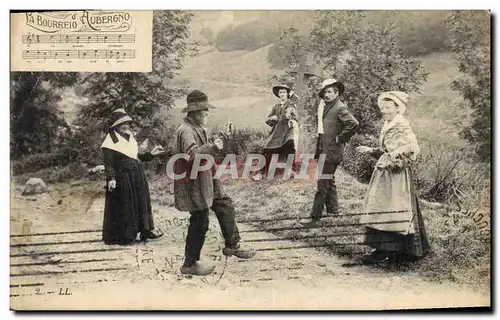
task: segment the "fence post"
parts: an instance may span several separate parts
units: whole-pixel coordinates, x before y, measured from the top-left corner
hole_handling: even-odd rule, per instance
[[[302,128],[304,128],[304,124],[302,122],[301,111],[305,103],[305,95],[307,91],[309,85],[310,77],[318,75],[314,62],[314,53],[309,51],[303,54],[297,71],[294,86],[294,92],[296,92],[299,97],[296,103],[298,120]],[[299,143],[302,147],[296,146],[296,147],[300,153],[304,152],[303,144]],[[302,132],[301,134],[302,138],[303,136]]]

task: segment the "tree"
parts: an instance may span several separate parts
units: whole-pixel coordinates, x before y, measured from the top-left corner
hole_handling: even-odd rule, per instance
[[[452,89],[461,93],[466,106],[472,110],[470,123],[464,125],[460,135],[464,139],[473,145],[480,160],[484,162],[490,162],[491,154],[491,75],[490,48],[491,44],[490,35],[490,13],[486,11],[455,11],[449,15],[447,22],[451,32],[451,45],[454,59],[459,70],[464,76],[452,83]]]
[[[184,11],[154,11],[153,22],[152,73],[92,73],[83,78],[83,83],[86,87],[85,94],[91,98],[90,104],[81,110],[78,116],[77,123],[83,127],[91,126],[102,131],[112,110],[119,108],[124,108],[134,120],[139,130],[139,139],[148,137],[155,142],[164,144],[168,143],[165,130],[168,130],[165,123],[175,97],[184,92],[182,88],[173,88],[169,86],[169,81],[176,75],[176,71],[182,68],[184,59],[189,49],[186,41],[189,35],[188,25],[192,17],[191,13]]]
[[[55,144],[55,139],[60,128],[69,128],[63,116],[63,112],[58,107],[58,102],[62,99],[58,91],[63,88],[73,85],[77,80],[77,73],[71,73],[15,72],[11,72],[10,91],[11,96],[10,105],[11,136],[10,137],[10,155],[12,159],[17,159],[24,155],[42,152],[49,152],[53,151]]]
[[[335,67],[339,62],[343,53],[353,47],[355,41],[359,38],[362,31],[362,23],[365,17],[364,11],[333,11],[327,10],[318,12],[313,26],[310,32],[310,48],[317,56],[326,67],[330,69]]]
[[[349,108],[360,122],[360,133],[377,134],[379,118],[378,109],[376,102],[377,97],[382,91],[391,90],[401,90],[408,93],[417,92],[419,87],[426,79],[427,75],[424,71],[420,61],[415,58],[406,56],[398,45],[398,36],[393,24],[372,23],[369,19],[365,19],[365,13],[361,11],[319,11],[316,16],[314,24],[310,31],[308,45],[303,45],[294,31],[284,35],[288,40],[286,55],[282,58],[289,59],[292,63],[279,79],[283,81],[291,81],[296,62],[294,57],[300,57],[305,49],[313,52],[317,58],[317,62],[326,74],[343,82],[346,87],[344,98]],[[318,101],[317,92],[319,83],[310,84],[310,90],[315,90],[315,93],[307,93],[307,97],[313,101],[306,100],[304,107],[311,116],[315,114]]]
[[[352,140],[345,152],[352,154],[343,161],[344,169],[361,180],[370,176],[373,165],[370,160],[355,154],[353,148],[360,144],[371,145],[379,132],[380,120],[376,97],[382,92],[390,90],[401,90],[409,93],[416,92],[427,77],[419,60],[407,56],[399,45],[398,35],[393,25],[389,23],[375,23],[361,11],[321,11],[316,14],[307,45],[302,45],[294,32],[288,34],[288,50],[283,58],[289,57],[290,65],[276,80],[289,84],[295,81],[297,61],[292,57],[302,57],[305,51],[314,52],[316,63],[322,70],[322,74],[311,78],[301,109],[302,125],[308,136],[307,143],[312,145],[315,137],[317,108],[319,101],[318,93],[322,80],[328,76],[343,82],[346,88],[343,99],[349,109],[360,123],[359,135]]]
[[[380,117],[377,104],[377,97],[382,91],[398,90],[408,93],[419,92],[419,87],[427,79],[427,74],[424,70],[420,60],[403,55],[403,49],[397,46],[397,37],[393,25],[369,25],[356,35],[359,35],[352,39],[347,52],[348,56],[342,64],[331,67],[331,74],[343,81],[346,86],[345,101],[360,123],[360,133],[378,134],[378,126]]]
[[[206,44],[212,44],[213,40],[213,32],[210,28],[206,27],[203,27],[200,32],[200,36],[204,38],[206,42]]]
[[[307,36],[301,36],[298,29],[291,27],[284,30],[280,36],[278,41],[269,48],[267,60],[268,60],[272,67],[279,68],[288,67],[294,69],[300,61],[302,50],[308,46]]]

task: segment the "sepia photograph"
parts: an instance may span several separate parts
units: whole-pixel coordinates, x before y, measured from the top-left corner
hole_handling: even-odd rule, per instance
[[[419,310],[492,311],[492,227],[491,223],[492,181],[492,12],[488,10],[318,10],[302,10],[10,10],[10,93],[9,298],[11,311],[56,310],[83,310],[362,311]]]

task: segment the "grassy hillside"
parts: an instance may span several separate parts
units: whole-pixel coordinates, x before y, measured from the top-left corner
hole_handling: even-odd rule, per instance
[[[461,100],[460,95],[450,89],[450,84],[459,77],[459,73],[449,53],[438,53],[429,55],[422,58],[423,65],[426,71],[430,73],[426,83],[421,88],[421,94],[412,94],[410,103],[408,107],[408,115],[412,122],[414,129],[421,140],[434,140],[438,137],[443,140],[452,145],[457,146],[462,144],[458,136],[458,130],[457,125],[461,125],[463,121],[467,121],[467,115],[471,112],[463,107],[459,107]]]
[[[211,124],[221,125],[229,119],[238,124],[256,128],[261,127],[264,119],[275,101],[270,89],[272,84],[268,81],[272,75],[281,71],[271,69],[266,59],[268,46],[252,52],[241,51],[233,52],[222,52],[210,51],[188,60],[185,67],[180,74],[178,81],[188,82],[194,88],[198,88],[205,91],[213,103],[222,107],[213,111],[211,118]],[[415,93],[411,95],[411,101],[408,107],[407,114],[413,125],[417,135],[425,142],[438,136],[455,146],[462,144],[458,136],[458,130],[456,126],[466,120],[469,110],[458,107],[461,97],[450,89],[450,83],[460,75],[449,53],[437,53],[422,57],[423,66],[429,74],[428,81],[421,87],[421,93]],[[177,112],[173,110],[173,118],[176,122],[178,118]],[[177,104],[184,105],[183,99]]]
[[[268,85],[271,72],[271,67],[267,60],[267,55],[270,45],[253,51],[241,51],[221,52],[211,47],[207,47],[203,49],[204,52],[197,56],[188,58],[183,68],[180,72],[177,81],[181,82],[187,80],[194,85],[198,86],[204,81],[227,82],[228,90],[234,95],[233,89],[238,89],[239,87],[232,87],[232,85],[257,86],[259,87]],[[224,86],[218,86],[217,94],[219,98],[223,98],[223,94],[226,90]]]

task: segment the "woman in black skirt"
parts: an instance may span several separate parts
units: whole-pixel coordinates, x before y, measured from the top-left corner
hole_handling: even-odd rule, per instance
[[[129,130],[129,125],[132,121],[123,108],[112,112],[108,133],[101,147],[103,153],[106,173],[106,193],[103,228],[103,241],[107,244],[129,244],[135,241],[138,232],[142,241],[159,238],[164,234],[160,231],[154,230],[154,225],[148,183],[140,161],[150,161],[157,155],[165,151],[160,147],[155,147],[150,153],[138,154],[138,145],[133,135]]]

